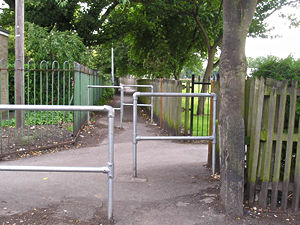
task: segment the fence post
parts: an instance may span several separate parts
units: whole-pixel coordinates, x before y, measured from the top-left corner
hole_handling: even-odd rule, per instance
[[[186,136],[188,133],[189,116],[189,102],[190,98],[188,97],[186,97],[185,106],[185,119],[184,130]],[[186,93],[189,93],[190,91],[190,81],[187,81],[186,86]]]

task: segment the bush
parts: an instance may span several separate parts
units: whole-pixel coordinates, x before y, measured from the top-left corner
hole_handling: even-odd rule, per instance
[[[269,56],[266,58],[259,58],[255,60],[252,63],[255,68],[253,72],[252,71],[252,76],[257,77],[271,78],[277,80],[281,81],[282,80],[300,80],[300,59],[296,60],[291,56],[288,57],[284,59],[281,59],[274,56]]]

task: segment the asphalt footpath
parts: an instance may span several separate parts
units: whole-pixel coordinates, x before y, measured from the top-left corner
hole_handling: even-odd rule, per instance
[[[114,140],[115,160],[114,199],[113,205],[114,224],[121,225],[137,225],[150,224],[157,225],[236,224],[268,224],[264,219],[240,218],[233,218],[225,216],[219,204],[219,181],[212,178],[210,170],[205,166],[207,159],[207,145],[169,141],[142,141],[138,143],[138,178],[132,178],[132,107],[126,105],[123,128],[119,130],[119,112],[116,113],[115,134]],[[107,202],[107,176],[102,174],[64,173],[0,172],[0,224],[85,224],[106,224]],[[15,165],[72,166],[106,166],[108,154],[108,140],[104,139],[98,146],[58,152],[51,154],[46,154],[36,157],[6,162],[0,162],[1,165]],[[139,113],[138,124],[138,134],[150,136],[163,133],[156,124],[152,124]],[[107,125],[107,118],[103,117],[95,122]],[[114,105],[118,105],[120,99],[116,97]],[[131,102],[130,96],[126,96],[126,101]]]

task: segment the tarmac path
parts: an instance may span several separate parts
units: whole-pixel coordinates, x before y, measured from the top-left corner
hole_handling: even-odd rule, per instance
[[[219,182],[211,178],[211,173],[205,166],[207,158],[207,145],[175,142],[171,141],[144,141],[138,143],[138,179],[132,179],[132,107],[125,107],[124,129],[115,128],[115,158],[114,223],[118,225],[141,225],[145,224],[152,225],[198,225],[203,224],[207,225],[218,224],[268,224],[268,217],[257,217],[233,218],[225,216],[219,206]],[[99,174],[7,172],[0,172],[0,224],[39,224],[64,225],[69,224],[92,225],[107,224],[106,218],[107,198],[107,175]],[[58,152],[53,154],[46,154],[36,157],[0,163],[7,165],[90,166],[105,166],[107,161],[107,139],[103,139],[98,146]],[[158,135],[162,131],[156,126],[148,123],[140,116],[138,122],[138,130],[141,135]],[[105,127],[107,123],[106,116],[96,121]],[[283,220],[273,221],[269,224],[282,224]],[[118,112],[114,125],[119,125]],[[118,105],[118,98],[116,97],[114,104]],[[129,102],[129,96],[125,96]]]

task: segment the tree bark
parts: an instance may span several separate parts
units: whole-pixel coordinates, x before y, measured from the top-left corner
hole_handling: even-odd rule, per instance
[[[223,27],[223,40],[220,67],[220,95],[219,134],[219,139],[221,154],[221,195],[225,209],[227,214],[231,214],[237,216],[243,216],[244,177],[244,141],[245,133],[243,113],[244,101],[244,93],[245,79],[247,67],[246,61],[245,50],[246,37],[252,20],[257,2],[257,0],[224,0]]]

